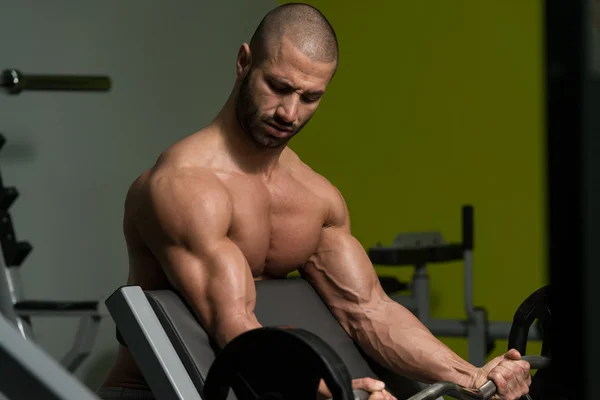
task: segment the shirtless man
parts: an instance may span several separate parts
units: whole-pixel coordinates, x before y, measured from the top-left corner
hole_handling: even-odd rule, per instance
[[[362,246],[351,234],[348,210],[341,194],[331,183],[305,165],[286,144],[311,118],[337,68],[338,45],[334,31],[322,14],[308,5],[289,4],[273,9],[262,21],[249,44],[243,44],[239,50],[236,66],[237,78],[231,95],[218,115],[208,126],[176,143],[162,154],[155,165],[132,184],[125,202],[124,232],[130,259],[129,285],[139,285],[145,290],[175,289],[186,299],[203,326],[221,347],[237,336],[260,325],[253,311],[255,303],[255,280],[281,278],[296,270],[317,290],[347,332],[365,352],[386,367],[412,379],[427,383],[443,380],[477,388],[490,377],[499,388],[499,399],[514,400],[527,393],[530,383],[529,366],[514,349],[479,369],[463,360],[432,335],[410,311],[390,299],[381,288],[375,271]],[[117,361],[99,393],[104,398],[153,398],[131,355],[126,348],[120,346]],[[380,382],[366,377],[353,382],[354,388],[369,391],[372,399],[393,399]],[[319,390],[323,396],[329,395],[323,384]]]

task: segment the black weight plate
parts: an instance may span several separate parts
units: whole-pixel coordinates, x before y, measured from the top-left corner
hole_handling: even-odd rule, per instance
[[[539,289],[530,295],[520,306],[517,310],[514,316],[509,337],[508,348],[518,350],[522,355],[526,354],[526,349],[529,330],[535,320],[539,318],[544,334],[544,348],[542,355],[546,356],[550,354],[550,348],[549,343],[550,339],[549,334],[551,330],[551,320],[552,314],[549,306],[550,286],[548,285]]]
[[[230,342],[217,356],[207,375],[203,395],[206,400],[225,400],[231,388],[239,400],[253,400],[267,398],[289,400],[315,398],[319,382],[324,379],[335,400],[354,400],[351,382],[351,377],[344,363],[331,347],[317,336],[305,330],[293,328],[263,327],[243,333]]]

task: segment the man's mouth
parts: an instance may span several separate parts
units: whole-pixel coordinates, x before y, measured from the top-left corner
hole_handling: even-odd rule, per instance
[[[289,133],[293,132],[293,128],[284,127],[274,123],[271,123],[267,122],[265,124],[270,132],[276,136],[281,137],[287,136]]]

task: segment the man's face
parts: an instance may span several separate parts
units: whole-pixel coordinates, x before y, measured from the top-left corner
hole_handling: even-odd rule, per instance
[[[253,66],[242,78],[236,103],[236,115],[242,127],[259,146],[267,148],[275,148],[283,146],[305,126],[315,111],[335,70],[335,62],[327,63],[312,60],[294,47],[290,42],[283,38],[279,49],[272,50],[267,58],[261,65]]]

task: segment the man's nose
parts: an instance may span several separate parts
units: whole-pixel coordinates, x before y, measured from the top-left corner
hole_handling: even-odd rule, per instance
[[[286,123],[291,124],[297,119],[298,105],[299,102],[296,95],[286,96],[283,100],[277,111],[278,116]]]

